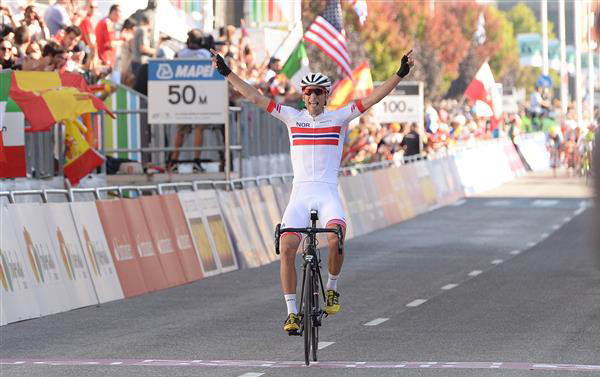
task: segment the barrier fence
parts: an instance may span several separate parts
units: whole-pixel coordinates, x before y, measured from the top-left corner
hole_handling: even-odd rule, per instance
[[[280,220],[291,192],[291,175],[275,175],[228,181],[204,181],[160,184],[152,186],[131,186],[62,190],[31,190],[23,192],[0,192],[5,204],[1,208],[0,280],[1,284],[0,323],[4,324],[142,294],[199,280],[206,277],[243,268],[257,267],[276,261],[273,244],[273,228]],[[465,196],[488,189],[523,174],[524,169],[510,140],[501,140],[480,144],[431,159],[402,164],[386,162],[343,169],[339,189],[347,217],[349,239],[392,225],[439,206],[449,204]],[[22,203],[19,198],[33,195],[39,197],[42,203]]]

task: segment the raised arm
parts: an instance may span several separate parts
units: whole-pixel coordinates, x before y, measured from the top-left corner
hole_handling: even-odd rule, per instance
[[[270,103],[271,99],[260,94],[258,90],[244,81],[227,66],[222,56],[221,56],[213,49],[211,49],[212,60],[213,64],[217,69],[232,85],[239,92],[247,99],[262,109],[266,111]]]
[[[388,79],[381,85],[373,90],[371,94],[361,100],[364,107],[365,111],[372,106],[377,103],[381,100],[393,90],[396,86],[409,72],[411,67],[414,66],[414,61],[411,56],[412,52],[412,48],[407,54],[403,56],[401,61],[401,65],[397,73]]]

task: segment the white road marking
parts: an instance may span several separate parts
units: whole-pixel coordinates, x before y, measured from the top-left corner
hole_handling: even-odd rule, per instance
[[[483,272],[480,270],[474,270],[472,271],[467,275],[473,277],[477,276]]]
[[[557,224],[553,226],[553,230],[557,230],[562,226],[558,224]]]
[[[24,364],[26,362],[22,361],[19,361],[12,363],[18,365],[20,364]]]
[[[512,255],[517,255],[521,253],[521,251],[519,250],[514,250],[509,253]]]
[[[506,207],[510,205],[511,204],[511,200],[490,200],[492,201],[488,201],[484,204],[487,206],[496,207]]]
[[[335,343],[336,342],[319,342],[318,344],[318,348],[319,350],[329,346]]]
[[[560,202],[557,200],[536,200],[532,202],[531,205],[535,207],[550,207],[555,206]]]
[[[442,287],[440,288],[443,290],[450,290],[458,286],[458,284],[448,284]]]
[[[565,221],[563,222],[568,222],[572,220],[572,217],[568,216],[563,219]]]
[[[543,233],[541,236],[542,239],[544,239],[548,237],[549,235],[549,233]]]
[[[586,207],[585,206],[581,206],[576,210],[574,211],[574,215],[576,216],[580,215],[584,210],[585,212]]]
[[[529,248],[532,247],[536,245],[536,242],[532,242],[534,241],[530,242],[527,244],[528,249]]]
[[[121,362],[111,362],[110,365],[120,365],[124,363]]]
[[[501,259],[496,259],[492,261],[491,260],[491,264],[497,265],[502,263],[505,261]]]
[[[239,376],[240,377],[258,377],[264,375],[264,373],[260,373],[248,372],[250,373],[245,373]]]
[[[462,205],[467,202],[465,201],[467,200],[461,199],[456,202],[451,204],[451,206],[455,206],[457,207]]]
[[[390,319],[388,318],[378,318],[364,324],[364,326],[375,326],[380,324]]]
[[[428,300],[424,299],[417,299],[411,302],[406,305],[408,307],[416,307],[426,302]]]

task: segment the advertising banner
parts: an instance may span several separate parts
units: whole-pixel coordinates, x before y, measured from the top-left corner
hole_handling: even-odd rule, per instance
[[[366,200],[368,205],[370,204],[369,212],[372,217],[372,229],[381,229],[389,225],[389,224],[385,216],[382,199],[375,185],[374,176],[374,171],[368,171],[358,176],[360,179]]]
[[[205,60],[197,59],[150,59],[148,67],[148,122],[152,124],[168,123],[173,124],[225,124],[228,120],[228,85],[224,77],[213,67],[210,59]]]
[[[269,185],[263,185],[258,187],[261,195],[265,203],[269,214],[269,218],[273,226],[281,222],[283,212],[280,208],[277,202],[276,195],[273,186]],[[274,232],[274,226],[273,229]]]
[[[339,184],[342,188],[352,222],[355,237],[367,233],[369,227],[367,224],[369,220],[365,217],[365,207],[364,198],[362,194],[362,190],[356,186],[360,184],[356,176],[344,176],[339,178]]]
[[[400,168],[396,167],[392,167],[386,170],[390,181],[391,189],[393,190],[397,205],[400,211],[400,216],[401,220],[405,220],[411,218],[415,216],[415,212],[412,205],[409,195],[407,184],[405,181],[405,177],[403,177]]]
[[[273,224],[270,215],[269,210],[265,201],[262,196],[258,187],[247,187],[240,191],[240,195],[245,196],[249,204],[249,207],[256,222],[263,242],[266,246],[266,250],[271,260],[275,260],[277,256],[274,251],[274,230],[277,223]]]
[[[139,261],[147,288],[151,291],[168,288],[170,285],[165,275],[165,272],[162,266],[145,221],[144,215],[139,200],[135,199],[123,199],[120,200],[127,223],[133,246],[136,250],[139,256]]]
[[[460,181],[460,176],[456,167],[454,159],[451,155],[440,160],[444,168],[444,172],[446,173],[446,177],[449,189],[452,193],[453,197],[452,201],[456,201],[464,196],[464,190],[461,182]]]
[[[124,297],[117,273],[99,217],[97,208],[94,202],[72,202],[70,207],[76,229],[81,245],[83,245],[83,253],[90,271],[94,287],[100,303],[121,299]]]
[[[395,197],[395,193],[390,181],[388,171],[387,173],[388,168],[384,169],[379,169],[372,172],[372,179],[371,183],[376,190],[382,204],[382,212],[385,217],[387,225],[395,224],[401,221],[402,217],[399,205]]]
[[[239,206],[238,210],[240,211],[240,218],[243,219],[243,224],[251,239],[253,239],[253,244],[257,246],[257,251],[262,264],[270,263],[276,259],[276,255],[274,252],[274,246],[272,247],[264,243],[264,239],[261,234],[257,223],[252,211],[252,208],[247,196],[243,190],[232,190]]]
[[[408,195],[414,211],[416,216],[417,215],[427,210],[427,202],[423,191],[421,185],[420,180],[418,176],[416,166],[412,163],[401,165],[398,169],[400,170],[403,180],[406,184]]]
[[[32,282],[35,288],[37,302],[42,316],[70,310],[74,308],[67,289],[66,280],[66,273],[61,266],[49,236],[44,220],[42,205],[37,203],[8,204],[8,213],[14,228],[17,240],[24,254],[25,263],[33,278]]]
[[[0,280],[2,287],[0,287],[0,325],[33,318],[40,316],[40,310],[37,299],[36,290],[37,285],[34,278],[26,257],[25,249],[20,246],[16,236],[16,230],[21,228],[20,222],[17,222],[15,218],[11,218],[7,207],[0,207],[0,259]]]
[[[120,200],[97,200],[96,204],[99,216],[119,280],[125,297],[130,297],[142,294],[148,292],[149,288],[147,287],[139,260],[140,258],[136,250],[129,231],[123,209]]]
[[[172,234],[167,223],[167,218],[163,212],[160,197],[156,195],[150,196],[143,196],[139,198],[148,229],[155,248],[158,252],[158,256],[167,280],[170,286],[182,285],[188,281],[183,271],[182,264],[177,253],[176,240],[172,238]]]
[[[237,259],[234,252],[229,234],[226,228],[218,200],[216,190],[198,190],[196,193],[202,204],[202,209],[210,239],[213,244],[213,248],[217,253],[220,266],[223,272],[226,272],[238,269]]]
[[[243,268],[248,268],[257,267],[264,264],[260,257],[262,254],[259,250],[258,246],[254,243],[255,237],[250,236],[250,232],[243,218],[242,211],[235,195],[233,191],[223,191],[219,190],[217,194],[219,202],[226,224],[229,229],[229,233],[240,263]]]
[[[205,224],[205,219],[202,210],[202,204],[200,198],[192,191],[178,192],[179,199],[187,221],[198,255],[202,268],[203,276],[212,276],[221,272],[216,252],[211,244],[209,233]]]
[[[447,205],[453,201],[452,194],[450,190],[448,185],[447,174],[444,167],[442,160],[433,160],[428,162],[429,168],[431,173],[430,176],[434,186],[437,197],[437,203],[443,205]]]
[[[37,216],[44,216],[50,239],[57,253],[59,264],[62,264],[66,273],[65,284],[73,307],[75,308],[98,304],[100,304],[94,289],[89,266],[88,265],[71,215],[69,203],[46,203],[40,208],[44,210]]]
[[[202,270],[196,249],[182,208],[177,194],[160,195],[162,208],[173,239],[175,240],[174,246],[177,248],[182,267],[187,281],[195,281],[203,278]]]
[[[428,163],[425,161],[417,161],[412,164],[415,166],[421,185],[422,190],[428,207],[434,206],[437,201],[437,195],[431,176]]]

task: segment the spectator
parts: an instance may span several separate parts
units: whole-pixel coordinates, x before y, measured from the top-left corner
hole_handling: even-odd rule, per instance
[[[24,15],[23,24],[27,26],[30,36],[31,41],[50,40],[50,33],[48,28],[45,24],[43,19],[37,12],[34,5],[30,5],[25,8]]]
[[[266,72],[263,79],[266,83],[267,82],[281,72],[282,68],[283,68],[280,59],[275,57],[270,57]]]
[[[188,32],[188,37],[186,43],[186,47],[176,53],[176,58],[188,58],[192,57],[201,58],[210,58],[211,54],[207,48],[207,44],[212,44],[211,37],[205,37],[199,29],[194,29]],[[170,158],[167,166],[168,170],[173,171],[177,170],[176,162],[179,157],[179,149],[183,144],[185,137],[193,131],[194,135],[193,143],[195,147],[201,147],[203,143],[203,133],[204,129],[203,125],[182,124],[184,125],[177,125],[177,129],[174,144],[175,150],[171,152]],[[197,172],[205,171],[201,165],[201,151],[197,149],[194,153],[194,161],[193,170]]]
[[[409,156],[418,155],[420,152],[420,136],[417,130],[417,124],[413,122],[410,126],[410,132],[407,133],[400,144],[404,150],[404,156],[409,157]]]
[[[82,33],[82,41],[91,49],[96,49],[96,42],[95,29],[93,23],[93,18],[95,11],[97,7],[95,0],[88,0],[86,6],[86,14],[80,23],[79,27]]]
[[[127,18],[123,24],[121,31],[121,35],[124,41],[121,50],[121,59],[120,63],[121,77],[121,83],[127,86],[132,87],[135,81],[135,76],[132,68],[133,46],[133,39],[136,31],[137,25],[136,21],[131,18]]]
[[[140,25],[141,19],[144,15],[149,21],[149,25],[148,30],[151,37],[152,35],[150,47],[154,47],[154,27],[156,15],[157,0],[148,0],[146,8],[137,10],[129,17],[136,21],[137,25]]]
[[[544,99],[542,94],[544,89],[540,86],[538,86],[535,91],[531,93],[530,100],[530,113],[533,118],[540,117],[546,113],[547,113],[550,108],[550,103],[545,100]]]
[[[13,52],[13,44],[10,40],[6,39],[0,39],[0,63],[3,69],[15,69],[15,58]]]
[[[24,58],[26,55],[26,50],[31,41],[28,29],[26,25],[21,25],[16,29],[15,34],[15,39],[14,39],[16,50],[17,50],[16,55],[17,59],[20,58]]]
[[[49,7],[46,12],[44,16],[45,21],[48,28],[51,36],[54,36],[59,30],[63,29],[72,24],[70,16],[67,9],[68,0],[56,0],[55,4]]]
[[[3,21],[2,24],[2,29],[3,27],[2,33],[3,37],[5,34],[4,29],[9,29],[13,31],[14,32],[19,25],[16,21],[13,16],[13,13],[11,7],[7,5],[0,4],[0,17],[5,17],[9,19],[10,23],[10,25],[6,25]]]
[[[105,64],[111,67],[114,67],[116,58],[116,48],[122,44],[122,40],[117,39],[116,30],[116,25],[119,21],[121,17],[121,10],[119,4],[114,4],[110,7],[108,16],[99,21],[95,30],[98,55],[99,59]]]
[[[81,69],[81,65],[85,56],[84,45],[81,41],[81,37],[82,33],[79,27],[74,25],[71,25],[65,29],[62,37],[59,41],[61,45],[67,52],[69,56],[66,67],[66,71],[76,71]]]
[[[140,66],[147,63],[149,58],[156,56],[156,49],[150,46],[152,45],[151,41],[152,37],[150,33],[150,23],[148,18],[144,13],[140,17],[139,23],[134,35],[132,45],[132,59],[131,68],[134,76],[137,75]]]

